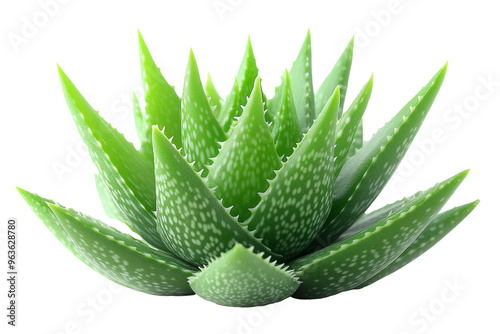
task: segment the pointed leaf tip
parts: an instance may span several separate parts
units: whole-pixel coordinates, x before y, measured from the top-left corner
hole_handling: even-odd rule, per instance
[[[247,40],[245,51],[243,58],[237,73],[237,78],[239,89],[239,93],[238,95],[239,103],[237,111],[236,116],[240,116],[242,110],[241,106],[245,106],[247,102],[247,97],[249,97],[251,93],[256,78],[258,74],[258,70],[250,38],[250,36]]]
[[[151,55],[148,48],[141,35],[139,33],[139,50],[141,66],[141,73],[144,91],[145,109],[146,137],[144,144],[144,149],[149,157],[152,157],[151,136],[151,127],[157,123],[161,128],[165,127],[166,133],[169,137],[174,137],[174,141],[177,147],[182,147],[181,132],[181,101],[174,88],[167,82]]]
[[[302,135],[293,99],[293,94],[291,86],[289,74],[287,70],[285,70],[285,79],[281,99],[279,110],[275,116],[271,125],[271,129],[274,139],[278,155],[285,161],[287,160],[289,156],[293,153],[293,149],[302,138]]]
[[[312,77],[312,63],[311,40],[309,30],[298,54],[298,55],[289,72],[293,95],[301,132],[304,133],[310,128],[316,115],[315,110],[315,101]]]
[[[340,118],[343,112],[345,96],[347,91],[348,84],[353,55],[353,46],[354,40],[351,39],[332,69],[323,82],[316,93],[315,100],[316,115],[321,111],[326,101],[338,84],[341,88],[340,95],[339,113],[338,118]]]

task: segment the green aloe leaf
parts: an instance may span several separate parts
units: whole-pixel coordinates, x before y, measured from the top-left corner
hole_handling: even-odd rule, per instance
[[[314,93],[312,79],[311,50],[311,42],[310,31],[308,30],[306,37],[296,59],[293,64],[289,73],[294,102],[301,133],[305,133],[312,124],[316,114],[315,107]],[[266,120],[272,121],[279,110],[281,105],[284,82],[287,76],[283,74],[281,84],[275,90],[275,95],[269,102],[269,111]],[[332,95],[330,94],[327,99]]]
[[[240,106],[239,101],[239,88],[237,79],[236,77],[234,83],[230,92],[227,96],[225,102],[222,107],[220,112],[216,116],[217,120],[222,127],[225,133],[229,132],[232,124],[234,123],[238,110]]]
[[[306,299],[327,297],[351,289],[368,280],[395,260],[405,251],[420,234],[439,211],[467,175],[467,170],[431,188],[412,201],[406,204],[398,211],[368,228],[354,235],[349,238],[291,262],[290,267],[303,282],[293,297]]]
[[[461,221],[467,217],[472,210],[476,207],[480,200],[476,200],[476,201],[451,209],[436,216],[410,246],[394,261],[370,279],[355,287],[357,289],[365,287],[389,275],[405,266],[420,256],[432,247],[456,227]]]
[[[306,132],[312,124],[316,114],[315,109],[315,102],[312,78],[311,49],[311,42],[310,31],[308,30],[306,37],[298,56],[290,71],[290,77],[293,95],[298,118],[302,133]]]
[[[205,86],[205,93],[210,105],[213,109],[214,114],[216,118],[219,113],[220,113],[223,102],[223,101],[216,89],[212,80],[210,73],[208,73],[207,76],[207,80]]]
[[[120,232],[95,219],[72,210],[66,209],[53,204],[48,204],[64,229],[72,240],[77,249],[84,255],[97,271],[121,285],[143,292],[156,295],[188,295],[193,293],[187,282],[187,278],[193,274],[197,269],[181,261],[170,254],[160,250],[152,248],[126,234]]]
[[[338,85],[340,88],[340,92],[339,113],[338,118],[342,117],[343,108],[347,89],[353,54],[354,36],[348,44],[338,60],[318,90],[315,96],[315,101],[316,115],[322,110],[328,99],[337,87]]]
[[[233,247],[237,243],[241,243],[248,247],[254,246],[257,251],[280,258],[266,247],[245,227],[241,226],[236,219],[229,214],[229,209],[224,208],[222,204],[206,185],[206,181],[193,168],[166,137],[155,127],[153,133],[153,140],[158,208],[157,212],[158,222],[158,230],[169,249],[183,260],[200,266],[208,263],[208,261]]]
[[[135,93],[133,93],[133,111],[136,130],[138,137],[141,143],[141,149],[144,149],[142,142],[143,143],[147,141],[147,127],[145,117],[141,109],[140,108],[139,102]]]
[[[354,142],[359,124],[360,124],[370,98],[373,84],[373,75],[366,84],[348,109],[346,113],[342,115],[341,119],[337,125],[337,130],[335,144],[336,145],[335,152],[335,157],[334,173],[335,179],[337,178],[348,157],[349,152]]]
[[[153,125],[157,125],[161,128],[165,128],[165,133],[169,138],[173,137],[172,141],[179,149],[182,145],[181,134],[181,101],[176,92],[173,86],[170,86],[155,63],[146,45],[140,32],[138,33],[141,65],[141,71],[144,91],[146,123],[146,141],[144,145],[146,151],[152,152],[151,141],[151,130]],[[149,157],[152,154],[148,153]]]
[[[184,295],[193,293],[186,283],[187,278],[197,270],[175,258],[166,252],[151,248],[127,235],[115,230],[103,223],[65,208],[51,200],[44,198],[20,188],[17,189],[34,212],[42,221],[49,230],[71,253],[88,266],[95,271],[118,284],[124,285],[130,288],[148,293],[167,295]],[[56,210],[63,213],[72,223],[85,225],[76,227],[79,231],[90,228],[90,231],[83,231],[85,237],[81,237],[79,232],[75,240],[73,227],[68,228],[65,220],[59,221],[60,217],[53,214]],[[111,265],[107,265],[102,261],[109,261],[111,257]],[[153,288],[145,285],[152,284]],[[134,274],[134,270],[140,271]]]
[[[387,123],[350,159],[346,163],[336,180],[331,211],[319,238],[313,246],[321,248],[328,245],[359,218],[376,198],[388,181],[399,164],[421,125],[437,94],[445,76],[447,65],[445,65],[418,94],[405,105],[398,114]]]
[[[336,239],[334,243],[341,241],[348,238],[353,235],[369,227],[393,213],[400,210],[406,203],[413,200],[422,194],[419,192],[414,195],[407,198],[402,199],[371,212],[363,215]]]
[[[258,69],[256,63],[256,61],[251,43],[250,37],[248,37],[245,52],[236,77],[238,82],[239,91],[238,98],[238,108],[236,114],[237,118],[241,115],[242,111],[242,106],[245,106],[247,103],[247,99],[250,95],[252,91],[254,84],[258,74]]]
[[[34,193],[29,192],[21,188],[17,187],[18,191],[32,210],[39,218],[48,229],[61,243],[68,250],[80,260],[91,268],[96,270],[92,263],[87,260],[85,256],[82,255],[57,219],[52,211],[47,204],[54,204],[56,203],[52,200],[44,198]]]
[[[158,248],[165,248],[156,230],[155,218],[151,211],[155,208],[155,192],[150,190],[154,188],[154,174],[153,165],[139,151],[108,123],[104,121],[83,97],[63,71],[59,68],[61,82],[66,101],[82,138],[89,150],[90,157],[96,166],[103,181],[120,210],[124,213],[135,230],[149,243]]]
[[[194,166],[196,171],[203,170],[205,177],[208,172],[205,167],[210,164],[210,159],[217,155],[220,147],[220,143],[226,139],[225,133],[217,121],[211,109],[204,92],[194,54],[191,49],[186,72],[181,106],[182,116],[182,135],[183,147],[188,156],[188,160],[195,162]]]
[[[239,120],[232,131],[230,137],[224,142],[220,151],[213,163],[209,168],[208,181],[208,187],[215,187],[215,194],[218,198],[222,198],[224,207],[231,207],[231,216],[238,216],[238,221],[245,221],[250,215],[249,208],[255,207],[259,202],[260,198],[259,193],[263,192],[269,187],[268,180],[274,177],[276,172],[281,166],[268,125],[264,118],[264,110],[261,92],[260,78],[256,78],[254,88]],[[235,180],[243,180],[238,182]]]
[[[282,265],[277,265],[263,258],[263,254],[255,254],[252,249],[248,249],[237,243],[232,249],[213,261],[189,279],[191,287],[200,297],[221,305],[245,307],[264,305],[280,301],[292,295],[300,284],[296,277]]]
[[[302,138],[301,131],[299,127],[298,120],[295,108],[289,75],[286,70],[281,104],[280,108],[271,125],[271,130],[273,135],[277,153],[282,159],[284,162],[293,153],[293,149]]]
[[[131,226],[126,215],[123,214],[114,201],[109,191],[106,187],[99,174],[95,174],[95,182],[97,191],[104,210],[106,214],[109,218],[116,219],[125,222]]]
[[[59,68],[61,83],[66,100],[82,138],[87,145],[89,140],[86,135],[90,134],[94,140],[98,142],[99,146],[106,155],[137,199],[149,210],[155,210],[155,196],[151,189],[154,185],[154,172],[152,163],[143,157],[135,148],[132,143],[128,142],[125,137],[102,118],[97,111],[92,108],[80,93],[63,71]]]
[[[355,154],[363,145],[363,121],[361,120],[356,129],[356,132],[353,140],[348,153],[348,159],[355,155]]]
[[[291,259],[305,248],[317,235],[321,228],[331,204],[330,199],[333,192],[333,176],[335,129],[336,125],[339,99],[339,90],[337,89],[328,102],[324,109],[293,153],[271,182],[268,190],[262,194],[262,198],[258,205],[252,211],[252,215],[245,224],[252,230],[256,230],[259,237],[263,238],[263,243],[287,259]]]

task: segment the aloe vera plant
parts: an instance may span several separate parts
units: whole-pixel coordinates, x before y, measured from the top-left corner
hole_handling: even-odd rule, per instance
[[[320,298],[369,285],[403,267],[438,242],[473,210],[477,201],[439,213],[466,175],[464,171],[426,190],[370,213],[365,213],[387,183],[410,145],[430,108],[444,79],[446,65],[387,123],[364,144],[362,118],[372,91],[372,77],[368,80],[350,106],[343,111],[353,52],[352,39],[318,90],[312,89],[311,42],[309,31],[297,58],[269,100],[264,94],[250,40],[231,90],[223,100],[209,77],[203,88],[194,54],[190,52],[181,97],[164,78],[139,34],[140,57],[145,100],[144,113],[134,95],[134,115],[141,146],[139,151],[95,111],[60,68],[59,72],[64,95],[77,127],[99,172],[95,179],[98,193],[108,216],[126,223],[141,239],[137,239],[91,217],[19,188],[20,193],[46,226],[65,247],[88,266],[114,282],[136,290],[155,295],[198,295],[217,304],[232,306],[255,306],[277,302],[291,296],[305,299]]]

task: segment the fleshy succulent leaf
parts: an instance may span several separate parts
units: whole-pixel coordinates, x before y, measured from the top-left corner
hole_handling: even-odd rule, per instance
[[[256,61],[251,43],[250,37],[248,37],[245,52],[236,77],[238,82],[239,91],[238,98],[238,108],[236,114],[237,118],[241,115],[242,111],[242,106],[245,106],[253,88],[255,80],[258,74],[258,69],[256,63]]]
[[[356,135],[357,129],[361,123],[362,117],[366,109],[371,94],[373,81],[373,77],[371,77],[348,109],[346,113],[343,114],[337,126],[335,145],[335,158],[334,175],[336,180],[341,170],[348,158],[348,154]]]
[[[312,124],[315,117],[315,102],[312,78],[311,51],[311,42],[310,31],[308,30],[307,34],[298,56],[293,65],[290,71],[290,78],[295,106],[300,127],[302,134],[306,132]],[[330,97],[333,93],[333,90],[330,95]]]
[[[229,132],[231,126],[234,122],[237,113],[240,105],[239,102],[239,88],[237,79],[236,77],[234,83],[230,92],[227,96],[225,102],[222,107],[220,113],[216,115],[217,120],[222,127],[225,133]]]
[[[92,263],[91,263],[82,255],[57,219],[52,211],[47,204],[54,204],[56,203],[52,200],[44,198],[34,193],[29,192],[21,188],[17,187],[17,189],[25,201],[48,229],[61,243],[67,249],[81,261],[93,269],[96,270]]]
[[[260,82],[260,78],[256,78],[254,88],[238,122],[231,132],[231,136],[224,142],[220,151],[213,163],[209,168],[208,183],[209,188],[215,187],[215,194],[218,198],[222,198],[225,207],[232,207],[231,216],[238,216],[239,221],[245,221],[250,215],[249,208],[255,207],[259,202],[260,198],[259,193],[264,192],[269,186],[267,180],[274,177],[276,172],[281,166],[268,125],[265,121]]]
[[[371,212],[363,215],[336,239],[333,243],[336,243],[348,238],[353,235],[369,227],[383,219],[389,216],[390,214],[400,210],[403,206],[405,204],[419,196],[420,196],[421,192],[418,192],[412,196],[402,199]]]
[[[342,117],[343,108],[347,89],[353,54],[354,36],[348,44],[331,71],[321,85],[315,95],[315,101],[316,115],[320,112],[335,89],[338,85],[340,88],[340,92],[339,113],[338,118]]]
[[[195,58],[192,49],[190,52],[186,73],[181,105],[182,117],[182,124],[181,129],[183,146],[190,162],[194,162],[194,167],[196,171],[203,170],[204,176],[208,173],[205,167],[210,164],[210,159],[215,157],[218,153],[220,146],[219,142],[225,141],[226,137],[224,132],[214,116],[204,92]]]
[[[293,64],[289,73],[294,102],[301,133],[306,133],[313,121],[316,115],[315,106],[314,93],[312,79],[311,52],[311,44],[310,31],[308,30],[306,37],[296,59]],[[270,99],[268,104],[269,110],[265,117],[268,122],[272,121],[280,109],[282,99],[283,89],[286,78],[286,73],[282,77],[281,84],[276,88],[274,97]],[[325,98],[328,99],[334,91],[332,90],[331,94]]]
[[[205,86],[205,93],[211,107],[214,108],[214,114],[216,118],[220,113],[222,105],[222,100],[213,83],[210,73],[208,73],[207,78],[207,80]]]
[[[131,226],[127,218],[116,205],[109,191],[106,187],[99,174],[95,174],[95,182],[97,191],[104,210],[106,214],[109,218],[116,219],[126,223]]]
[[[138,33],[141,68],[141,72],[143,84],[145,104],[146,141],[144,145],[146,151],[149,151],[148,157],[152,151],[151,142],[151,129],[153,125],[157,125],[162,128],[165,128],[165,134],[173,138],[172,141],[179,149],[182,145],[181,134],[181,101],[176,92],[173,86],[169,85],[154,61],[150,53],[140,32]]]
[[[189,279],[191,287],[200,297],[221,305],[244,307],[264,305],[280,301],[292,295],[300,284],[296,277],[282,265],[278,266],[263,258],[261,254],[255,254],[252,249],[248,249],[237,243],[233,248],[222,255]]]
[[[421,233],[446,202],[467,175],[467,170],[436,185],[423,193],[417,198],[407,203],[398,211],[368,228],[340,242],[291,262],[290,268],[294,270],[302,282],[293,297],[306,299],[327,297],[351,289],[371,278],[399,257]]]
[[[271,131],[273,135],[277,153],[285,161],[293,153],[293,149],[302,138],[301,130],[300,130],[291,88],[290,79],[287,71],[285,74],[285,80],[283,88],[282,99],[280,108],[273,120],[271,127]]]
[[[363,121],[361,120],[358,125],[356,129],[356,132],[353,140],[348,153],[347,156],[348,159],[355,155],[355,154],[363,145]]]
[[[320,248],[330,244],[334,240],[363,214],[382,190],[403,158],[432,104],[443,81],[447,66],[446,65],[436,73],[436,74],[424,88],[412,99],[387,123],[351,158],[347,161],[336,180],[332,208],[324,227],[319,237],[311,247]]]
[[[51,209],[77,248],[95,268],[99,272],[117,283],[136,290],[155,295],[189,295],[193,293],[187,282],[187,278],[193,274],[197,269],[179,260],[168,253],[148,246],[144,243],[116,230],[93,218],[71,210],[52,204],[48,204]]]
[[[125,137],[102,118],[97,111],[92,108],[80,93],[63,71],[59,68],[61,83],[66,100],[75,122],[85,144],[89,145],[87,133],[94,139],[121,176],[136,198],[149,210],[155,210],[155,195],[151,188],[154,187],[154,171],[152,162],[149,161],[136,150],[132,143],[128,142]]]
[[[194,273],[197,269],[182,262],[166,252],[148,247],[146,244],[116,230],[99,221],[66,208],[52,201],[20,188],[18,190],[28,204],[49,230],[71,253],[92,269],[110,280],[133,289],[148,293],[166,295],[184,295],[193,293],[186,282],[188,277]],[[65,219],[60,221],[61,215],[65,215]],[[110,266],[103,262],[110,261]],[[71,224],[68,230],[68,220]],[[73,226],[78,224],[83,226]],[[132,272],[137,269],[137,273]]]
[[[251,230],[255,230],[257,236],[263,238],[263,243],[287,259],[291,259],[305,248],[317,235],[321,228],[331,204],[330,198],[333,192],[333,176],[334,154],[335,128],[337,121],[337,116],[339,97],[339,90],[336,90],[317,119],[287,161],[277,173],[276,177],[271,181],[268,190],[262,194],[262,199],[253,211],[249,219],[246,223]]]
[[[135,93],[133,93],[133,110],[134,120],[136,128],[136,130],[140,143],[141,141],[141,147],[143,142],[147,141],[147,127],[144,114],[143,113],[140,107],[139,102]],[[151,153],[153,152],[148,152]]]
[[[207,264],[209,260],[232,248],[237,243],[241,243],[248,247],[254,246],[257,251],[280,258],[266,247],[246,228],[242,226],[237,221],[214,195],[200,176],[162,133],[155,127],[153,133],[153,140],[158,208],[157,212],[158,224],[158,230],[169,249],[180,258],[188,262],[199,266]]]
[[[151,211],[155,206],[155,202],[151,203],[151,200],[155,201],[155,193],[151,194],[149,187],[154,187],[154,170],[150,162],[139,152],[119,133],[100,117],[96,111],[92,108],[61,69],[59,69],[63,91],[69,108],[82,139],[89,149],[89,154],[113,199],[122,212],[126,215],[130,223],[143,239],[155,247],[163,249],[165,248],[156,230],[156,224],[154,216]]]
[[[393,262],[368,280],[357,286],[354,288],[359,289],[368,286],[402,268],[420,256],[432,247],[450,232],[464,219],[469,215],[479,202],[477,199],[476,201],[457,207],[451,209],[436,216],[408,248]]]

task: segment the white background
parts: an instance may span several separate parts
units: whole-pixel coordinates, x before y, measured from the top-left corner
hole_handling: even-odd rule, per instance
[[[19,222],[19,294],[18,327],[10,332],[25,333],[276,333],[335,332],[342,333],[498,333],[499,293],[498,146],[500,87],[500,22],[494,1],[373,0],[359,1],[271,1],[230,0],[184,1],[68,1],[45,10],[48,0],[1,3],[0,73],[2,169],[1,178],[1,220],[16,216]],[[284,68],[290,68],[309,26],[312,35],[314,84],[317,89],[349,39],[356,33],[356,47],[346,104],[350,103],[373,71],[375,87],[364,119],[367,137],[397,112],[448,59],[448,74],[435,103],[403,163],[374,206],[378,206],[427,187],[469,167],[470,174],[446,207],[481,199],[480,205],[465,221],[433,249],[397,273],[363,290],[350,292],[320,300],[304,301],[292,299],[268,307],[245,309],[220,307],[196,297],[155,297],[123,288],[119,289],[75,259],[45,228],[14,189],[16,185],[108,221],[101,209],[93,183],[94,168],[86,154],[79,153],[81,142],[61,92],[56,66],[58,62],[92,105],[133,141],[137,141],[133,124],[130,91],[142,93],[136,31],[139,27],[155,59],[169,82],[180,92],[190,46],[194,51],[204,80],[209,69],[222,97],[229,91],[244,51],[247,34],[251,36],[264,87],[271,96]],[[0,304],[3,311],[7,301],[5,279],[1,279]],[[53,166],[63,164],[70,170],[58,177]],[[1,262],[5,262],[5,232],[2,226]],[[39,26],[28,35],[25,29],[30,23]],[[455,293],[447,291],[449,284],[460,285]],[[0,327],[8,327],[2,310]],[[20,45],[12,42],[13,38],[25,38]],[[441,132],[441,139],[432,139],[434,132]],[[454,300],[441,299],[444,292]],[[225,6],[225,11],[216,10],[216,5]],[[95,298],[97,311],[91,307]]]

